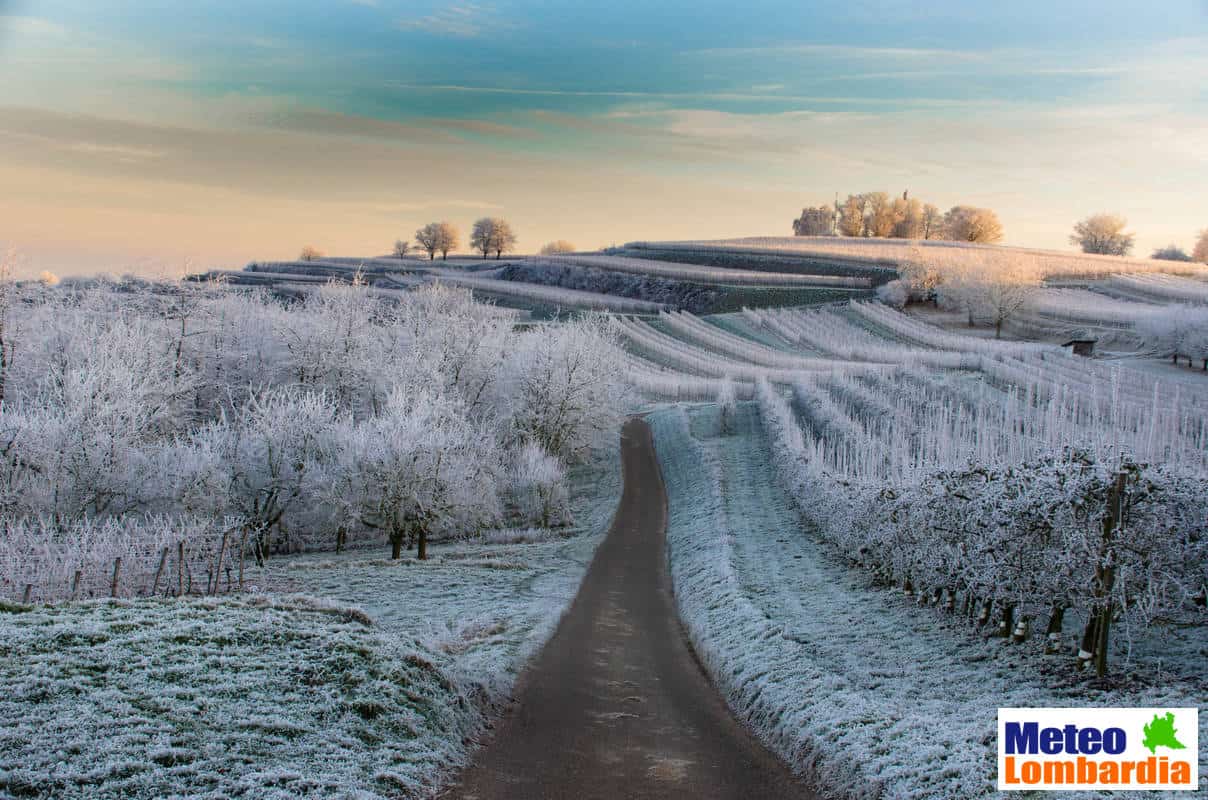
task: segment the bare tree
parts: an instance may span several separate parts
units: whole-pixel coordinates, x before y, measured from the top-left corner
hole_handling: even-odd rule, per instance
[[[1070,238],[1071,243],[1080,246],[1084,253],[1125,256],[1129,254],[1134,245],[1135,235],[1124,231],[1128,221],[1123,217],[1115,214],[1100,213],[1091,216],[1077,223]]]
[[[932,204],[925,204],[923,209],[922,228],[922,234],[921,238],[928,240],[935,239],[939,239],[943,237],[943,216],[939,208]]]
[[[393,252],[394,256],[401,259],[406,257],[410,248],[410,242],[401,239],[395,241]]]
[[[836,211],[831,205],[823,205],[813,208],[807,207],[802,210],[801,216],[792,223],[795,236],[833,236],[835,232],[836,220]]]
[[[299,258],[299,260],[306,262],[315,261],[324,258],[325,254],[322,250],[312,245],[307,245],[302,248]]]
[[[507,221],[501,218],[481,218],[474,223],[470,241],[475,250],[482,252],[484,260],[492,251],[496,254],[497,259],[501,258],[502,252],[511,251],[515,246],[517,238],[510,225]]]
[[[1208,229],[1200,232],[1199,237],[1195,246],[1191,257],[1193,261],[1204,263],[1208,263]]]
[[[1002,226],[995,212],[989,209],[966,206],[955,206],[947,212],[944,218],[945,237],[951,240],[978,243],[993,244],[1002,240],[1003,234]]]
[[[566,240],[557,240],[548,243],[541,248],[540,254],[545,255],[555,255],[573,253],[577,249],[574,244]]]

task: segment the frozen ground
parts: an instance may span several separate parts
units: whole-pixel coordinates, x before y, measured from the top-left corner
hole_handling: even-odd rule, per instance
[[[36,608],[0,607],[0,797],[56,798],[392,798],[430,795],[459,765],[509,693],[521,666],[547,640],[573,595],[620,497],[620,471],[615,454],[574,476],[573,506],[578,529],[569,536],[527,543],[433,545],[431,562],[390,563],[386,549],[276,559],[271,584],[287,592],[223,600],[97,602]]]
[[[826,796],[861,798],[974,798],[994,796],[996,707],[1003,706],[1208,706],[1208,681],[1201,666],[1108,691],[1096,690],[1070,675],[1067,658],[1046,659],[983,636],[937,611],[910,606],[900,596],[870,585],[865,576],[834,559],[822,543],[806,532],[776,480],[754,404],[740,404],[733,435],[721,435],[716,405],[660,410],[650,417],[669,495],[668,542],[672,575],[682,618],[700,658],[735,712]],[[1208,735],[1208,719],[1202,719],[1200,736]]]

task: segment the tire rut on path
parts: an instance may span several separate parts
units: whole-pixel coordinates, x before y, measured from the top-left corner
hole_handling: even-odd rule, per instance
[[[648,424],[633,418],[622,429],[623,495],[608,535],[598,550],[575,600],[550,641],[517,682],[515,709],[498,723],[493,737],[455,784],[441,796],[450,800],[646,800],[681,798],[724,800],[743,798],[802,800],[813,797],[782,762],[735,720],[693,656],[679,624],[666,563],[667,500]]]

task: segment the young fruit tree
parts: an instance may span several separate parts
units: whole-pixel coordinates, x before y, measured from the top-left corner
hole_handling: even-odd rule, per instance
[[[225,492],[212,495],[211,515],[236,514],[242,521],[259,564],[269,555],[271,532],[275,529],[285,538],[289,533],[290,515],[297,512],[299,524],[314,521],[314,509],[307,504],[330,482],[337,418],[336,407],[325,394],[288,387],[268,390],[252,396],[242,408],[198,429],[192,437],[195,448],[218,455],[216,460],[202,459],[196,463],[205,472],[181,475],[180,484],[186,486],[225,484]],[[208,472],[216,462],[225,472],[217,478]]]
[[[426,559],[429,539],[432,534],[478,530],[500,517],[499,478],[503,474],[502,459],[491,431],[467,417],[460,401],[422,386],[398,387],[390,392],[379,415],[358,425],[346,424],[340,434],[337,479],[330,484],[331,501],[365,526],[385,533],[391,545],[391,559],[399,559],[405,546],[415,544],[418,559]]]

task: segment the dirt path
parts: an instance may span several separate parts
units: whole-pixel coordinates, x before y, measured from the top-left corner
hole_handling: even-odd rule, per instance
[[[608,800],[761,798],[811,798],[783,764],[735,721],[693,657],[679,625],[666,566],[666,496],[648,425],[632,419],[622,431],[624,491],[612,528],[600,546],[574,602],[552,639],[518,682],[516,710],[499,724],[493,739],[444,797],[465,800]]]

